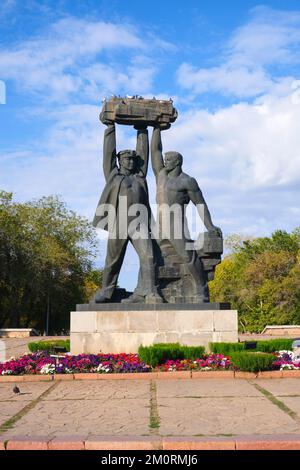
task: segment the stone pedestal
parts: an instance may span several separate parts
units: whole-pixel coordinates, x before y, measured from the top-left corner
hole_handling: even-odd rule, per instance
[[[77,305],[77,311],[71,313],[71,354],[90,353],[136,353],[140,345],[148,346],[157,343],[178,343],[191,346],[202,345],[208,348],[209,342],[238,342],[238,334],[237,311],[228,309],[228,304],[191,304],[175,305],[170,304],[154,305],[98,304]]]

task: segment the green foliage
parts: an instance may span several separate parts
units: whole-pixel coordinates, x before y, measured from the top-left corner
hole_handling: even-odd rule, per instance
[[[88,290],[86,286],[87,281],[91,276],[92,262],[95,255],[96,241],[96,233],[87,220],[70,211],[59,198],[50,196],[26,203],[18,203],[13,201],[12,193],[0,192],[0,327],[33,327],[41,332],[45,330],[47,308],[50,314],[50,332],[58,332],[69,327],[69,312],[75,308],[76,303],[86,302]]]
[[[292,348],[293,339],[272,339],[274,340],[270,340],[262,341],[264,340],[257,341],[257,345],[256,350],[258,351],[270,353],[282,350],[291,350]]]
[[[185,359],[189,359],[194,360],[194,359],[203,357],[205,352],[205,348],[201,346],[191,347],[187,346],[183,346],[178,343],[160,343],[145,347],[141,345],[139,348],[138,353],[140,360],[153,367],[158,367],[156,366],[170,360]]]
[[[56,347],[65,348],[68,353],[70,350],[70,340],[54,340],[52,341],[42,341],[32,342],[28,343],[28,347],[31,352],[44,351],[54,352],[54,347]]]
[[[211,352],[214,353],[218,354],[229,355],[230,353],[244,350],[244,343],[232,343],[220,342],[218,343],[210,343],[209,346]]]
[[[231,362],[233,366],[241,371],[250,372],[257,372],[271,369],[272,365],[275,360],[275,356],[271,354],[262,353],[240,352],[235,352],[230,355]]]
[[[296,229],[291,233],[278,230],[269,237],[265,237],[249,240],[242,239],[236,236],[230,238],[229,242],[232,252],[217,267],[214,280],[210,284],[211,301],[220,302],[230,302],[233,308],[238,310],[239,316],[239,330],[246,332],[261,332],[266,325],[291,324],[299,324],[300,320],[300,230]]]
[[[254,349],[246,350],[250,353],[260,351],[258,352],[263,352],[270,353],[282,350],[291,350],[293,341],[293,339],[273,339],[271,340],[262,340],[256,341],[256,348]],[[219,342],[221,343],[210,343],[209,346],[211,352],[217,354],[230,355],[235,352],[244,351],[247,342],[243,342],[233,343]]]
[[[181,346],[181,350],[183,351],[183,358],[185,359],[194,360],[203,357],[205,353],[205,347],[201,346]]]

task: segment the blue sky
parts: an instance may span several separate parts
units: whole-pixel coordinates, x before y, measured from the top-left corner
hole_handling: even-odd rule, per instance
[[[60,194],[71,208],[91,219],[104,183],[101,168],[103,126],[98,121],[102,97],[114,94],[137,94],[167,98],[172,97],[179,112],[179,118],[173,127],[163,134],[164,150],[178,150],[184,155],[184,170],[196,177],[207,201],[215,223],[223,229],[224,234],[265,235],[278,228],[289,230],[299,226],[300,134],[300,6],[298,1],[227,1],[173,0],[145,2],[134,0],[39,1],[35,0],[0,0],[0,79],[6,84],[6,104],[0,104],[0,188],[15,193],[16,199],[22,201],[50,194]],[[138,261],[131,249],[127,257],[119,283],[131,288],[135,284]],[[131,129],[118,127],[118,148],[134,147],[134,134]],[[155,199],[155,185],[151,169],[149,179],[151,202]],[[101,240],[98,264],[103,264],[106,242]]]

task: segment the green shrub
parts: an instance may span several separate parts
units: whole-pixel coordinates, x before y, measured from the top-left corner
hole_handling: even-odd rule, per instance
[[[157,365],[162,364],[168,360],[176,360],[189,359],[193,360],[197,358],[201,358],[205,352],[205,348],[201,346],[193,347],[183,346],[178,343],[159,343],[151,346],[143,347],[145,346],[140,346],[138,352],[139,359],[145,363],[153,367],[157,367]]]
[[[233,343],[220,342],[216,343],[209,343],[209,347],[211,352],[217,354],[230,355],[230,353],[244,350],[244,343]]]
[[[185,359],[194,360],[200,358],[202,358],[205,354],[205,347],[201,346],[192,346],[194,347],[186,346],[181,346],[181,348],[183,352],[183,358]]]
[[[258,351],[267,352],[271,353],[272,352],[283,350],[291,350],[292,348],[293,339],[273,339],[271,340],[263,340],[257,341],[257,345],[256,350]]]
[[[257,344],[255,349],[250,349],[246,351],[250,353],[256,351],[270,353],[277,351],[284,350],[291,350],[293,341],[293,339],[274,339],[270,340],[263,340],[255,341]],[[210,352],[218,354],[229,355],[233,352],[236,352],[245,350],[245,345],[250,342],[245,341],[247,342],[231,343],[222,342],[218,343],[209,343]]]
[[[250,372],[257,372],[271,369],[272,365],[275,360],[275,356],[272,354],[261,353],[245,352],[233,352],[230,356],[231,362],[233,366],[241,371]]]
[[[44,351],[54,352],[54,347],[59,347],[64,348],[67,350],[65,351],[70,351],[70,340],[53,340],[51,341],[42,341],[32,342],[28,343],[28,347],[31,352]]]

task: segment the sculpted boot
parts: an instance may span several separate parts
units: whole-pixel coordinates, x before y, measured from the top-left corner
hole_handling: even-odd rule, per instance
[[[107,303],[111,301],[111,299],[107,298],[104,294],[102,290],[97,290],[92,300],[90,301],[97,303]]]

